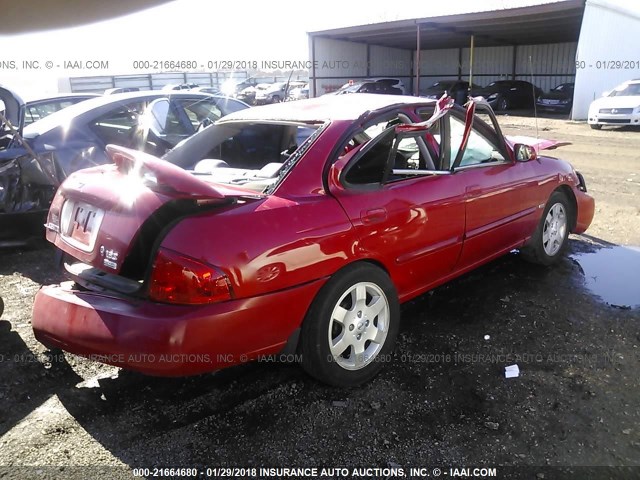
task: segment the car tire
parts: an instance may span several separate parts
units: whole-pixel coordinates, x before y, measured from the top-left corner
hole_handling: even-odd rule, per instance
[[[498,101],[497,102],[497,107],[496,107],[498,111],[504,111],[508,110],[509,106],[509,102],[507,98],[503,97],[499,97]]]
[[[4,303],[2,298],[0,296],[0,317],[2,316],[4,309]]]
[[[602,128],[602,125],[598,124],[590,124],[590,128],[592,129],[599,130]]]
[[[280,103],[281,101],[280,96],[276,95],[275,94],[272,98],[272,103]]]
[[[570,204],[565,194],[556,190],[551,196],[546,205],[539,223],[533,235],[528,242],[526,246],[521,249],[521,253],[524,259],[533,263],[544,265],[550,265],[556,262],[562,255],[566,248],[573,212]]]
[[[388,275],[381,269],[371,264],[362,262],[346,267],[331,278],[322,288],[314,300],[307,314],[302,327],[301,338],[302,365],[308,374],[325,383],[341,387],[352,387],[360,385],[372,379],[390,359],[397,335],[400,315],[399,302],[395,288]]]

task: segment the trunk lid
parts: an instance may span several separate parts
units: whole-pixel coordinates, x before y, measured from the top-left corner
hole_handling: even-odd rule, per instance
[[[159,233],[174,220],[182,215],[198,212],[204,205],[220,205],[230,202],[234,198],[176,166],[147,154],[109,144],[106,151],[114,163],[78,171],[69,176],[61,185],[52,203],[46,224],[47,238],[59,248],[82,262],[112,274],[120,274],[126,259],[133,248],[140,249],[139,236],[145,234],[144,248],[150,249]]]

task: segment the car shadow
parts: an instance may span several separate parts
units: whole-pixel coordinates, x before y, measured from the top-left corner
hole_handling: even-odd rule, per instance
[[[0,387],[0,437],[9,431],[19,422],[53,395],[73,389],[76,384],[82,380],[61,357],[54,359],[46,355],[35,354],[26,344],[18,332],[12,329],[11,322],[4,320],[0,320],[0,344],[3,348],[0,352],[0,361],[2,365]],[[52,363],[56,364],[56,368],[52,370]]]
[[[516,253],[508,255],[403,305],[401,330],[393,358],[378,377],[360,388],[341,390],[322,385],[307,376],[296,364],[256,362],[210,374],[186,378],[157,378],[121,370],[115,376],[94,368],[94,378],[78,375],[66,360],[59,358],[49,366],[39,362],[14,365],[1,373],[7,383],[34,384],[33,391],[5,395],[0,433],[5,433],[53,394],[77,423],[112,455],[130,467],[169,465],[253,465],[309,462],[338,464],[378,443],[384,453],[375,458],[376,463],[412,455],[409,445],[417,439],[442,445],[433,458],[452,461],[460,458],[458,428],[470,441],[481,442],[502,438],[501,444],[525,446],[526,438],[508,438],[504,432],[492,430],[497,418],[515,422],[524,394],[504,383],[504,361],[473,361],[473,354],[501,353],[517,362],[533,378],[542,402],[557,403],[557,392],[534,376],[550,372],[557,374],[561,369],[557,364],[522,360],[523,353],[550,352],[554,339],[565,341],[571,325],[586,321],[586,311],[571,305],[570,299],[605,309],[584,286],[583,273],[572,257],[613,247],[592,237],[581,236],[570,239],[568,255],[552,268],[527,264]],[[9,330],[6,322],[0,322],[0,335],[8,339],[8,355],[30,355],[30,351],[18,334]],[[554,410],[540,412],[540,428],[553,433],[557,427]],[[495,460],[509,462],[508,450],[495,456]],[[347,455],[343,448],[347,441],[354,448]],[[360,445],[355,439],[370,438],[371,442]],[[428,359],[428,352],[440,355]]]
[[[63,274],[56,264],[56,248],[51,244],[43,241],[29,246],[10,248],[0,248],[0,275],[5,275],[9,276],[18,274],[31,280],[41,285],[59,283],[65,279]]]

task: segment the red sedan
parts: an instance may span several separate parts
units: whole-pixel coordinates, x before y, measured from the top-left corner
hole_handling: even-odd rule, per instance
[[[400,318],[400,304],[516,248],[532,261],[550,265],[562,255],[569,232],[585,232],[593,217],[594,201],[586,192],[584,180],[567,162],[537,154],[535,147],[510,142],[502,134],[490,108],[486,108],[486,122],[473,112],[483,104],[469,101],[465,110],[444,98],[437,102],[420,98],[364,94],[351,96],[331,96],[248,109],[228,116],[190,138],[160,159],[119,147],[108,147],[114,163],[72,173],[58,190],[48,215],[47,238],[63,251],[62,262],[72,282],[42,288],[36,297],[33,315],[34,334],[44,344],[118,366],[156,375],[187,375],[210,371],[280,352],[297,352],[309,374],[332,385],[349,386],[369,381],[380,369],[394,345]]]

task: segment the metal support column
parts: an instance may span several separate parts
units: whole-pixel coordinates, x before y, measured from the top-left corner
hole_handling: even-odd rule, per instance
[[[471,35],[470,44],[470,54],[469,75],[469,83],[468,92],[470,96],[471,94],[471,90],[473,82],[473,68],[474,46],[474,35]]]
[[[414,94],[415,96],[419,96],[420,72],[420,58],[421,44],[420,29],[420,25],[418,22],[417,26],[416,37],[416,44],[415,67],[415,71]]]

